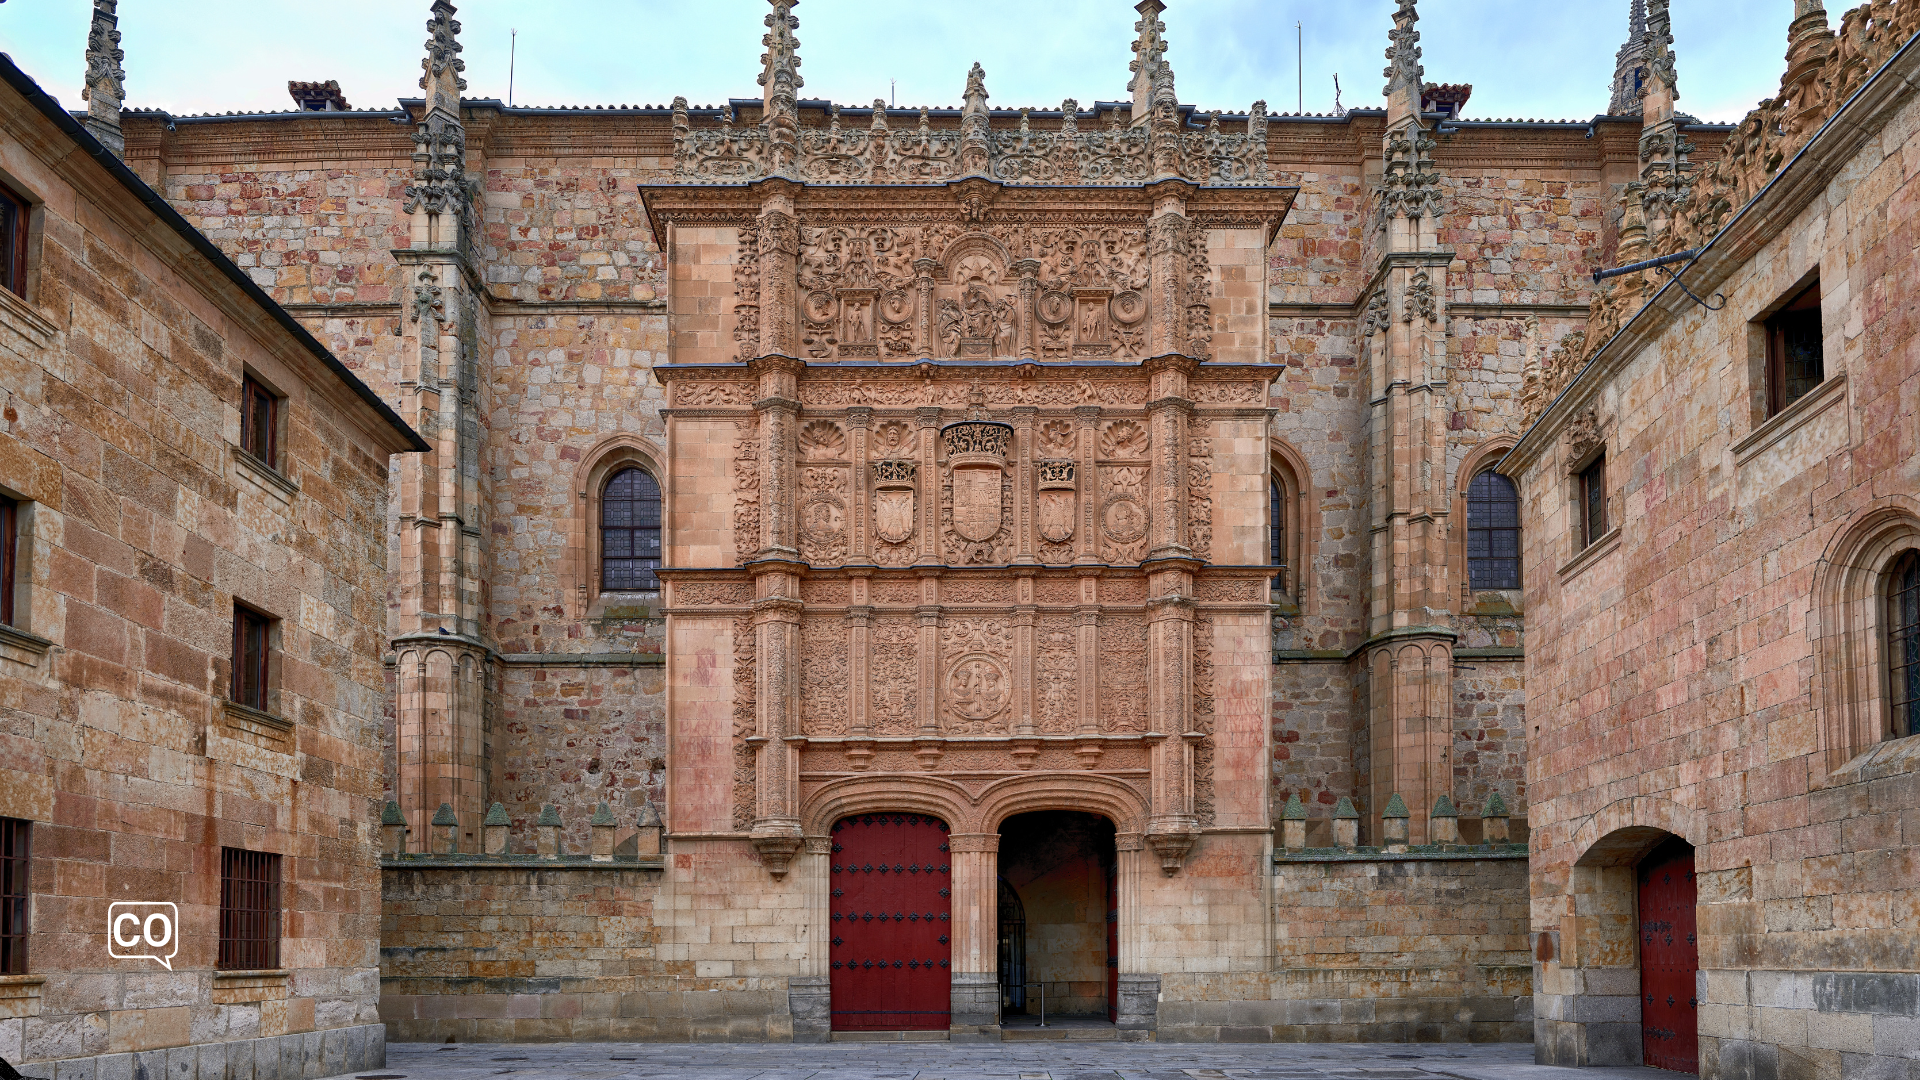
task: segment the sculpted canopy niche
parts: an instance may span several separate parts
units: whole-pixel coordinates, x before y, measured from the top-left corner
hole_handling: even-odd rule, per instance
[[[1154,0],[1143,2],[1133,108],[1101,106],[1105,126],[1081,132],[1076,108],[1044,116],[990,113],[977,64],[958,113],[919,113],[917,129],[890,129],[884,108],[862,129],[843,128],[840,110],[801,106],[791,4],[773,0],[757,124],[676,110],[676,182],[641,187],[656,240],[669,257],[669,363],[654,369],[670,391],[668,532],[669,712],[676,746],[730,745],[732,755],[690,754],[669,778],[677,831],[745,836],[771,872],[781,875],[805,838],[800,806],[836,782],[938,774],[979,797],[1008,776],[1102,777],[1152,809],[1139,835],[1172,874],[1203,829],[1266,823],[1263,776],[1220,787],[1220,755],[1261,761],[1265,711],[1220,714],[1214,684],[1264,685],[1269,571],[1259,538],[1218,522],[1265,521],[1267,392],[1265,252],[1296,190],[1266,185],[1264,114],[1257,106],[1242,133],[1194,122],[1174,101]],[[695,759],[731,761],[731,784],[719,784]]]

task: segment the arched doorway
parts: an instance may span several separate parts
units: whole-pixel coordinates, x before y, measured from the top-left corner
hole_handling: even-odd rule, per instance
[[[1641,1028],[1643,1063],[1656,1068],[1695,1074],[1699,1072],[1696,982],[1698,959],[1696,923],[1697,886],[1692,845],[1678,837],[1669,837],[1646,855],[1637,865],[1637,919],[1640,944]]]
[[[845,817],[832,826],[829,862],[830,930],[829,973],[831,1029],[837,1031],[946,1030],[951,1018],[952,873],[948,823],[930,815],[874,813]]]
[[[1043,983],[1047,1017],[1113,1019],[1117,1003],[1118,974],[1115,827],[1109,819],[1094,814],[1051,810],[1013,815],[1001,823],[998,859],[1002,898],[1012,891],[1021,905],[1024,941],[1019,944],[1026,994],[1021,1003],[1028,1014],[1036,1014]],[[1003,968],[1002,981],[1009,1002],[1014,973]]]

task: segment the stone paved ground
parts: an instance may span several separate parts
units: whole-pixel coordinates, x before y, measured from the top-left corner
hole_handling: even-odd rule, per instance
[[[473,1080],[503,1076],[524,1080],[941,1080],[1630,1080],[1671,1080],[1679,1074],[1648,1069],[1574,1069],[1534,1066],[1531,1045],[1327,1044],[1002,1043],[998,1044],[903,1043],[842,1043],[826,1045],[546,1044],[467,1044],[447,1046],[390,1043],[387,1068],[348,1076],[414,1080]]]

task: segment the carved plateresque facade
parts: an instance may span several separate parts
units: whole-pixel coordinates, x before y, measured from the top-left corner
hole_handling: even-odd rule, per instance
[[[1508,124],[1424,115],[1415,3],[1399,3],[1389,40],[1388,107],[1317,118],[1203,113],[1178,103],[1159,0],[1142,2],[1126,100],[996,111],[976,65],[957,109],[843,108],[802,98],[794,4],[771,4],[758,96],[716,108],[526,109],[461,96],[456,21],[435,2],[420,98],[397,110],[178,118],[125,113],[128,161],[409,419],[435,449],[396,465],[389,602],[391,699],[381,1012],[395,1038],[822,1038],[829,996],[831,827],[846,814],[931,814],[951,828],[953,1035],[997,1038],[996,863],[1002,821],[1026,810],[1083,810],[1114,824],[1121,1031],[1164,1038],[1528,1038],[1521,592],[1468,587],[1463,536],[1466,485],[1518,437],[1522,372],[1587,320],[1590,271],[1619,243],[1607,211],[1641,166],[1631,123]],[[603,590],[597,523],[607,479],[630,464],[658,477],[664,496],[662,592]],[[1722,132],[1683,124],[1704,162]],[[1268,526],[1276,492],[1285,519],[1278,551]],[[526,921],[486,921],[512,898]]]

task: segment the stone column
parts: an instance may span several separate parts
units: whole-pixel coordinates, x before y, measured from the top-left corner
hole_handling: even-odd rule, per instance
[[[1041,267],[1040,261],[1030,258],[1022,258],[1013,263],[1010,270],[1018,276],[1018,295],[1017,316],[1020,322],[1018,334],[1018,354],[1022,359],[1031,360],[1036,359],[1035,308],[1038,282],[1037,277]]]
[[[953,862],[952,931],[952,1027],[956,1033],[977,1035],[999,1023],[998,958],[998,833],[954,834],[948,837]]]
[[[929,258],[917,258],[913,263],[918,301],[915,318],[916,346],[919,355],[924,358],[934,358],[936,351],[934,332],[934,271],[938,264],[936,260]]]
[[[798,229],[794,215],[793,200],[799,186],[782,180],[766,181],[760,215],[755,223],[759,233],[761,355],[797,356],[796,294],[797,284]]]
[[[1192,186],[1183,181],[1171,180],[1153,184],[1149,190],[1154,199],[1154,206],[1147,226],[1150,281],[1148,292],[1148,358],[1184,353],[1186,349],[1184,284],[1187,274],[1189,222],[1184,212],[1186,198]]]
[[[1016,735],[1029,736],[1035,733],[1034,712],[1034,673],[1037,615],[1034,599],[1033,570],[1025,570],[1015,581],[1016,594],[1013,620],[1014,636],[1013,678],[1015,685],[1015,711],[1013,730]],[[1038,749],[1030,745],[1028,749]]]
[[[1191,575],[1187,569],[1158,570],[1150,577],[1148,691],[1149,729],[1161,735],[1154,743],[1152,758],[1153,809],[1145,836],[1167,875],[1177,871],[1200,832],[1194,801],[1194,747],[1202,736],[1193,730],[1192,693],[1192,666],[1195,611],[1191,598]]]
[[[940,532],[941,492],[942,486],[937,454],[937,440],[943,412],[937,407],[924,407],[916,410],[919,487],[918,512],[920,516],[918,564],[938,565],[944,562]]]
[[[1035,516],[1036,480],[1034,447],[1037,409],[1028,405],[1011,409],[1015,446],[1012,476],[1014,485],[1016,550],[1013,561],[1017,564],[1037,564],[1036,549],[1037,545]]]
[[[1148,361],[1152,384],[1148,423],[1152,435],[1149,508],[1150,524],[1148,560],[1190,558],[1192,554],[1188,539],[1188,427],[1193,403],[1187,396],[1187,377],[1194,364],[1184,357],[1164,357]]]
[[[1100,408],[1094,405],[1075,406],[1074,413],[1078,433],[1076,471],[1078,523],[1075,530],[1076,564],[1099,564],[1100,558],[1097,531],[1100,519],[1098,501],[1100,496],[1097,464]]]
[[[1119,962],[1119,999],[1116,1022],[1122,1041],[1146,1040],[1157,1027],[1157,1007],[1160,989],[1160,975],[1145,970],[1151,965],[1144,952],[1147,937],[1142,893],[1151,879],[1151,856],[1145,849],[1144,837],[1136,832],[1116,835]]]
[[[765,355],[749,363],[749,370],[758,380],[758,400],[762,547],[750,564],[757,584],[752,616],[755,636],[756,731],[749,741],[756,759],[756,809],[749,840],[771,875],[783,876],[802,841],[798,815],[798,754],[788,739],[799,734],[799,684],[801,604],[799,597],[800,565],[796,543],[794,463],[797,456],[797,376],[803,364],[789,356]]]

